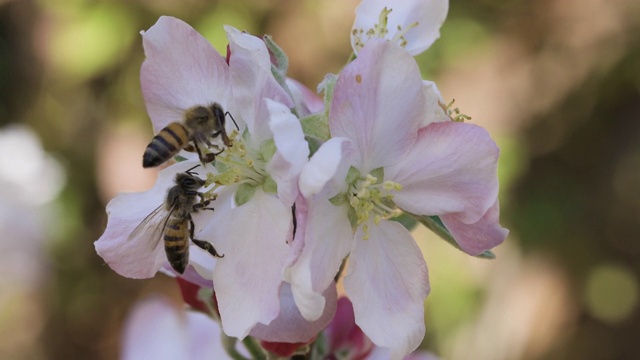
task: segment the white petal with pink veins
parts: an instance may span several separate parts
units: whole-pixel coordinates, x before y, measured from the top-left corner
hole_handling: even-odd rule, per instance
[[[215,234],[215,245],[220,254],[224,254],[224,258],[218,259],[213,274],[213,280],[224,330],[226,334],[243,339],[257,323],[268,324],[278,316],[280,310],[279,294],[284,268],[290,252],[287,242],[292,232],[292,216],[291,207],[283,204],[280,200],[258,188],[249,202],[232,209],[227,208],[231,198],[231,192],[220,195],[216,203],[227,209],[216,214],[208,224],[209,228],[204,230]]]
[[[467,222],[474,222],[479,220],[494,203],[498,190],[498,181],[496,172],[499,149],[484,129],[474,125],[455,122],[433,123],[420,130],[415,146],[402,158],[393,165],[385,169],[385,179],[396,181],[403,186],[402,190],[394,194],[394,202],[402,209],[418,215],[439,215],[447,213],[458,213],[461,220]]]
[[[244,33],[230,26],[225,26],[229,43],[231,54],[229,61],[233,91],[233,97],[228,110],[239,123],[241,130],[243,129],[242,121],[247,125],[253,142],[258,145],[263,141],[272,137],[269,127],[269,113],[263,98],[271,99],[284,104],[289,107],[293,107],[293,102],[287,93],[274,78],[271,69],[271,64],[268,51],[262,39],[252,35]]]
[[[262,340],[272,342],[285,342],[289,343],[300,342],[306,342],[310,340],[326,327],[332,320],[336,310],[336,305],[337,293],[335,285],[328,288],[322,295],[325,299],[327,305],[325,307],[321,317],[314,321],[308,321],[303,317],[298,309],[294,300],[290,284],[284,283],[281,288],[280,293],[280,300],[281,310],[279,316],[268,325],[259,324],[251,331],[250,335]]]
[[[449,214],[441,215],[440,218],[445,226],[451,233],[458,244],[460,245],[461,249],[471,255],[478,255],[502,243],[510,231],[499,225],[499,204],[497,199],[495,203],[480,220],[474,223],[467,224],[461,221],[456,214]]]
[[[274,137],[276,152],[271,160],[267,165],[267,170],[277,184],[279,198],[285,203],[293,205],[298,193],[298,177],[304,165],[308,162],[309,150],[308,144],[304,138],[304,134],[299,120],[290,112],[289,108],[282,104],[269,99],[265,99],[270,115],[270,120],[269,125]]]
[[[353,304],[356,323],[376,345],[391,349],[393,359],[398,359],[416,349],[423,339],[425,332],[423,303],[430,290],[426,263],[419,248],[407,230],[397,222],[382,220],[379,225],[369,222],[369,239],[363,240],[362,226],[356,233],[356,245],[351,254],[348,273],[345,279],[345,289]]]
[[[324,197],[320,196],[319,200],[311,202],[307,214],[304,243],[304,247],[296,263],[289,268],[289,281],[292,285],[294,297],[303,316],[309,320],[315,320],[323,313],[324,301],[321,295],[331,284],[340,267],[343,260],[353,247],[353,232],[347,216],[348,206],[335,206]]]
[[[424,111],[425,98],[422,94],[422,82],[417,64],[411,56],[396,45],[378,40],[369,42],[356,59],[344,68],[336,83],[329,118],[330,129],[332,137],[346,137],[355,142],[360,158],[358,167],[366,173],[376,168],[394,163],[409,149],[415,140]]]

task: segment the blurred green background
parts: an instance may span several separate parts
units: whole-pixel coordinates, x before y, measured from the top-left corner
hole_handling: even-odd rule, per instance
[[[640,359],[640,314],[638,310],[640,265],[640,3],[636,0],[454,0],[439,41],[419,59],[425,78],[435,80],[446,100],[455,99],[462,113],[473,116],[471,122],[487,128],[502,149],[500,163],[502,224],[512,230],[506,242],[495,251],[499,259],[490,261],[468,257],[419,228],[414,232],[429,264],[432,292],[425,304],[427,332],[423,347],[447,359]],[[143,281],[120,278],[95,254],[93,243],[101,234],[106,223],[105,205],[118,191],[140,191],[152,186],[156,172],[140,168],[140,157],[152,134],[139,87],[139,68],[144,58],[139,31],[151,27],[160,15],[172,15],[189,22],[222,52],[226,45],[222,24],[228,24],[258,35],[269,32],[290,56],[290,75],[313,89],[327,72],[337,73],[350,54],[349,34],[357,1],[329,0],[280,1],[60,0],[0,0],[0,359],[117,359],[123,322],[134,302],[150,293],[162,293],[180,302],[175,282],[163,276]]]

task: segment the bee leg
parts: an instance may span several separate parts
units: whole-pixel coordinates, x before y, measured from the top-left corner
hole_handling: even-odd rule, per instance
[[[216,250],[214,246],[210,243],[206,241],[202,240],[195,239],[194,234],[194,230],[195,228],[193,220],[191,218],[189,219],[190,225],[190,237],[193,243],[197,245],[199,247],[208,252],[215,257],[222,258],[224,257],[224,254],[219,254]]]
[[[214,161],[217,154],[215,153],[208,153],[203,155],[203,154],[198,145],[197,142],[194,142],[195,149],[197,152],[200,160],[203,165],[205,165]]]

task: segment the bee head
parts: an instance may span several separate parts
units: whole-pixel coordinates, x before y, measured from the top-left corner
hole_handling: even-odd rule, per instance
[[[186,190],[197,190],[203,186],[205,181],[194,175],[190,173],[178,173],[176,176],[176,183],[181,189]]]

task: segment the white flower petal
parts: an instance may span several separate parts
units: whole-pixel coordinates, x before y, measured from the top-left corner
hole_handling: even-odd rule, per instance
[[[181,121],[185,110],[198,105],[208,105],[216,101],[225,109],[230,92],[229,70],[224,58],[213,48],[209,42],[190,26],[181,20],[163,15],[149,30],[141,32],[146,58],[141,69],[141,84],[146,106],[156,132],[172,122]]]
[[[321,295],[331,284],[340,267],[343,260],[353,247],[353,232],[348,219],[348,206],[336,206],[329,202],[321,193],[318,198],[310,203],[305,230],[304,247],[296,263],[289,268],[288,276],[292,286],[294,297],[303,316],[309,320],[315,320],[323,313],[324,301]]]
[[[335,177],[339,172],[339,168],[344,159],[346,153],[349,153],[353,144],[350,140],[345,138],[334,137],[323,143],[302,170],[299,180],[299,186],[301,194],[306,198],[310,198],[321,191],[329,181]],[[337,181],[344,180],[343,178]]]
[[[267,165],[267,170],[277,184],[279,198],[285,203],[289,204],[293,204],[298,194],[298,178],[303,167],[308,162],[309,152],[309,146],[305,139],[301,124],[285,105],[269,99],[265,99],[271,117],[269,125],[274,137],[275,146],[277,150],[270,162]]]
[[[428,271],[422,253],[408,231],[400,223],[382,220],[379,225],[369,224],[370,237],[363,241],[363,232],[360,227],[356,233],[356,245],[351,254],[348,273],[345,279],[345,289],[353,304],[356,323],[376,345],[391,349],[393,359],[398,359],[416,349],[423,339],[425,331],[423,302],[429,292]]]
[[[405,0],[401,1],[381,0],[362,0],[356,11],[356,18],[351,33],[351,42],[355,53],[359,52],[363,43],[370,41],[367,32],[380,23],[380,15],[384,8],[391,9],[386,27],[387,31],[383,37],[388,40],[394,39],[396,43],[402,45],[402,40],[406,40],[404,47],[409,53],[415,56],[429,48],[440,36],[439,30],[447,16],[448,8],[448,0]],[[404,34],[398,33],[405,30]]]
[[[477,222],[494,203],[498,190],[498,181],[496,172],[499,149],[484,129],[474,125],[449,121],[431,124],[421,129],[414,147],[393,165],[385,169],[385,178],[395,181],[403,186],[402,190],[394,194],[394,202],[402,209],[418,215],[440,215],[448,213],[457,213],[460,220],[469,223]]]
[[[220,194],[217,203],[216,214],[203,232],[215,234],[215,247],[225,258],[218,259],[213,274],[213,280],[224,330],[226,334],[243,339],[257,323],[268,324],[277,317],[280,310],[279,299],[279,291],[282,280],[282,274],[289,255],[289,247],[286,242],[292,235],[292,216],[291,207],[285,205],[275,197],[264,193],[261,189],[257,189],[250,201],[243,205],[230,209],[229,204],[232,200],[231,190]]]

